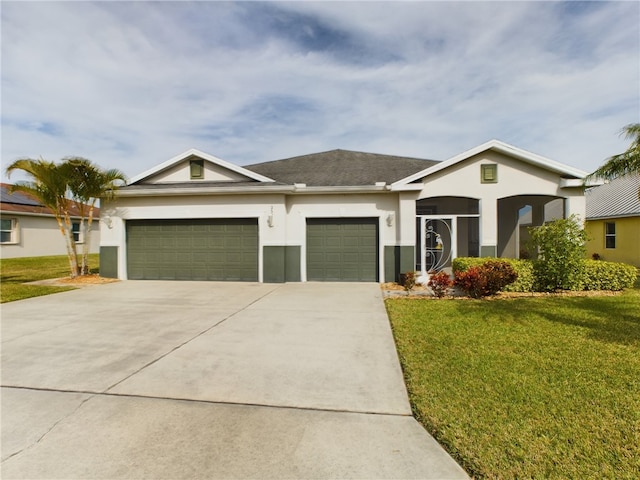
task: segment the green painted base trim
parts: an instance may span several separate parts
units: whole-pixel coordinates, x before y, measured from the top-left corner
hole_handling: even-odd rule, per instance
[[[385,267],[384,282],[399,282],[401,273],[412,272],[415,270],[415,246],[384,246],[384,265]]]
[[[263,282],[268,283],[301,282],[300,261],[300,256],[301,246],[263,246]]]
[[[285,246],[285,280],[288,282],[301,282],[301,246]]]
[[[497,246],[495,245],[482,245],[480,251],[480,257],[497,257]]]
[[[99,268],[100,276],[107,278],[118,278],[118,247],[114,246],[101,246],[100,249]]]

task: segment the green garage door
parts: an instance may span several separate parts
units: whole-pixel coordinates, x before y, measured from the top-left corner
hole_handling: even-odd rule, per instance
[[[323,219],[307,219],[307,280],[312,281],[378,281],[378,218],[325,218]]]
[[[258,281],[258,230],[257,219],[190,219],[186,220],[127,220],[127,258],[128,278],[135,280],[143,279],[180,280],[253,281]]]

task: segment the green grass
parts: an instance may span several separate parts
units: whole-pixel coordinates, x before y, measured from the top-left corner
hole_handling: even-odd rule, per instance
[[[26,282],[69,276],[69,265],[67,256],[47,256],[39,257],[0,259],[0,303],[2,303],[71,290],[75,287],[44,286],[40,285],[25,285]],[[99,262],[99,254],[90,254],[89,259],[89,265],[92,272],[96,273]]]
[[[426,300],[392,299],[386,301],[415,416],[470,474],[477,478],[595,478],[640,479],[640,290],[635,289],[618,296],[586,297],[546,297],[486,300]]]

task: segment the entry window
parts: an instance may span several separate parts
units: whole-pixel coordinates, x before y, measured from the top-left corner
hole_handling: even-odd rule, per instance
[[[72,232],[74,240],[77,243],[82,243],[83,239],[82,238],[80,224],[81,223],[75,222],[73,223],[72,224]]]
[[[204,179],[204,160],[190,160],[190,179]]]
[[[497,183],[497,164],[482,164],[481,167],[481,183]]]
[[[0,243],[4,244],[17,243],[17,224],[16,219],[6,219],[4,218],[0,220]]]
[[[616,249],[616,226],[615,222],[605,222],[605,248],[610,249]]]

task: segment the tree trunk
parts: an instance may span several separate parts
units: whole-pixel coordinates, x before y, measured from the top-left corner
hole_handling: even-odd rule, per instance
[[[85,275],[90,273],[88,263],[88,257],[90,250],[91,231],[93,219],[93,215],[95,204],[95,199],[90,205],[89,209],[89,213],[86,226],[84,237],[84,243],[82,251],[82,262],[81,273]]]
[[[69,212],[65,209],[63,209],[64,217],[65,231],[66,235],[67,249],[69,255],[71,272],[71,277],[74,278],[78,276],[79,271],[77,255],[77,250],[75,241],[73,237],[72,224]]]
[[[69,238],[68,230],[66,226],[67,221],[62,219],[59,215],[55,215],[55,217],[59,227],[61,233],[65,239],[65,243],[70,269],[70,276],[74,279],[77,275],[78,271],[77,258],[75,254],[74,249],[71,242]],[[72,236],[71,240],[73,240]]]

